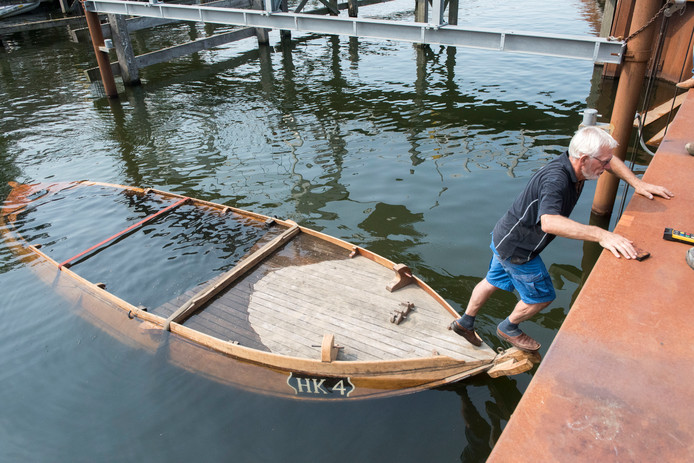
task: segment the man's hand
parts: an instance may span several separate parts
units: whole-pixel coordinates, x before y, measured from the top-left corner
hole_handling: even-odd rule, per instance
[[[671,199],[675,195],[666,188],[662,186],[651,184],[639,179],[640,181],[635,183],[637,184],[634,187],[636,193],[641,195],[649,199],[653,199],[654,195],[662,197],[666,199]]]
[[[632,241],[618,234],[604,230],[604,233],[599,242],[602,247],[610,251],[619,259],[622,255],[628,259],[636,258],[637,254]]]
[[[617,157],[613,156],[607,168],[610,172],[626,182],[634,188],[635,192],[649,199],[653,199],[654,195],[662,197],[666,199],[671,199],[675,195],[665,187],[648,183],[639,178]]]

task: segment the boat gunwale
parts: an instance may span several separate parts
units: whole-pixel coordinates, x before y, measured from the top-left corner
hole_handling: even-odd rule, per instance
[[[131,187],[117,184],[87,181],[80,181],[83,185],[107,186],[119,189],[144,193],[153,192],[162,196],[183,199],[188,197],[190,204],[198,204],[224,211],[228,210],[243,216],[257,219],[263,221],[272,220],[285,227],[291,227],[296,223],[290,220],[285,220],[210,201],[198,199],[175,193],[149,188]],[[391,270],[396,266],[395,262],[372,252],[362,247],[313,229],[299,225],[300,232],[310,235],[356,253]],[[412,274],[413,281],[455,318],[459,318],[459,313],[442,297],[416,275]]]
[[[396,387],[386,387],[406,392],[440,387],[481,373],[494,371],[502,366],[502,362],[511,363],[528,358],[529,354],[512,347],[495,353],[486,343],[481,350],[487,358],[476,360],[462,360],[434,352],[428,356],[381,360],[334,360],[330,362],[321,360],[321,351],[316,351],[316,358],[301,357],[264,351],[222,339],[172,321],[168,327],[177,338],[209,351],[249,363],[288,373],[339,378],[349,377],[356,381],[399,383]],[[18,213],[36,199],[28,200],[29,189],[15,196],[23,198],[25,204],[19,207],[7,207],[4,203],[0,211],[0,230],[11,251],[20,257],[23,262],[32,262],[37,258],[57,269],[56,275],[63,273],[79,284],[77,288],[90,294],[124,312],[132,319],[136,318],[150,323],[164,331],[167,324],[166,318],[148,312],[146,308],[137,307],[110,292],[100,285],[80,276],[69,268],[61,267],[59,263],[24,238],[14,225]],[[61,182],[29,185],[10,182],[12,189],[5,202],[22,186],[48,189],[52,186],[65,184],[70,185],[54,193],[81,185],[106,187],[142,194],[153,192],[161,196],[171,198],[188,198],[190,204],[203,206],[226,213],[230,211],[243,217],[264,221],[273,221],[288,228],[298,225],[294,222],[275,218],[233,207],[150,188],[131,187],[115,184],[82,180],[75,182]],[[393,262],[377,254],[343,240],[309,228],[298,226],[300,232],[351,251],[350,257],[358,254],[390,270],[397,271]],[[413,274],[410,283],[415,283],[455,319],[459,314],[438,293]],[[40,278],[52,284],[42,271],[36,271]],[[508,373],[516,374],[532,367],[532,363],[527,367]],[[205,369],[194,369],[205,375]]]
[[[422,387],[430,388],[450,383],[492,369],[502,354],[484,353],[490,358],[472,361],[460,360],[444,355],[382,360],[337,360],[330,362],[322,361],[318,350],[315,359],[268,352],[226,341],[172,321],[169,326],[171,333],[204,348],[241,360],[288,372],[335,377],[370,378],[385,378],[398,375],[397,379],[405,381],[422,380]],[[104,299],[126,313],[130,317],[149,322],[165,330],[167,319],[135,306],[60,264],[35,246],[28,243],[14,225],[5,221],[6,217],[15,216],[20,209],[13,209],[7,214],[3,206],[0,223],[3,235],[11,235],[11,240],[6,236],[6,241],[17,244],[13,251],[26,257],[37,256],[58,269],[62,273],[80,283],[82,288]],[[359,254],[384,267],[392,269],[395,265],[392,261],[358,246],[315,230],[299,226],[300,232],[313,236]],[[208,201],[190,198],[191,204],[205,206],[224,211],[231,211],[243,216],[266,221],[270,218],[285,227],[292,227],[295,223]],[[144,194],[151,192],[170,198],[187,198],[182,195],[158,190],[91,181],[78,181],[75,185],[110,187],[121,190]],[[418,277],[412,274],[412,280],[454,317],[458,316],[457,312],[439,295]]]

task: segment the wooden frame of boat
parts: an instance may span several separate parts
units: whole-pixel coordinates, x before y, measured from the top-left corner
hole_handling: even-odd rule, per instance
[[[6,18],[26,13],[32,11],[40,5],[40,1],[33,2],[25,2],[14,4],[0,5],[0,19]]]
[[[155,310],[135,306],[111,293],[101,284],[86,280],[70,268],[72,263],[141,224],[135,225],[64,262],[58,263],[36,246],[27,243],[13,225],[17,217],[31,201],[28,195],[46,186],[14,185],[0,216],[3,235],[15,253],[27,259],[41,261],[45,279],[55,288],[62,286],[81,291],[76,297],[105,326],[142,345],[156,346],[168,330],[187,350],[178,364],[222,382],[239,383],[227,370],[239,370],[239,363],[226,367],[221,362],[237,359],[249,365],[258,365],[278,376],[282,386],[268,388],[248,380],[243,386],[262,392],[308,399],[377,397],[442,386],[485,372],[494,377],[528,371],[539,360],[539,356],[512,348],[495,352],[485,344],[477,348],[446,328],[458,314],[445,300],[402,264],[396,264],[363,248],[294,223],[219,204],[152,189],[144,189],[103,183],[82,181],[48,188],[72,188],[76,186],[100,186],[142,195],[152,194],[175,202],[166,210],[185,204],[257,220],[281,231],[259,243],[231,269]],[[328,246],[343,256],[307,264],[279,265],[260,271],[279,256],[280,249],[302,240],[303,246]],[[242,317],[220,322],[239,302],[239,294],[233,295],[235,283],[256,272],[249,294],[245,296]],[[213,332],[205,332],[205,324],[196,319],[207,313],[219,324],[237,330],[238,339],[225,339]],[[120,327],[138,321],[145,330]],[[208,362],[190,360],[195,357],[213,359]],[[118,309],[93,308],[98,304]],[[152,338],[151,333],[158,333],[159,341]],[[262,341],[255,345],[251,338]]]

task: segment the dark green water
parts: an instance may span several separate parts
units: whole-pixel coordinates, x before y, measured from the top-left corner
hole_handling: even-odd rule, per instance
[[[122,88],[118,101],[107,101],[81,72],[96,65],[91,45],[71,43],[63,29],[4,36],[0,59],[0,196],[5,197],[7,181],[31,182],[85,179],[158,188],[285,218],[359,244],[397,262],[405,262],[457,308],[463,308],[475,283],[484,276],[489,259],[489,232],[532,173],[565,148],[587,104],[609,117],[611,91],[594,82],[592,62],[437,47],[423,52],[403,43],[316,36],[295,37],[291,49],[275,46],[258,51],[255,39],[143,70],[141,87]],[[3,246],[0,251],[0,461],[345,461],[484,461],[534,374],[496,379],[481,377],[446,390],[357,403],[306,403],[270,398],[216,383],[169,365],[166,358],[121,343],[84,320]],[[573,0],[503,4],[480,0],[461,6],[461,25],[593,35],[598,4]],[[594,257],[584,254],[584,244],[558,238],[543,254],[559,296],[549,308],[523,327],[548,350]],[[211,33],[211,27],[184,24],[135,35],[139,52]],[[478,331],[491,347],[502,345],[494,334],[496,324],[508,314],[516,300],[512,294],[498,294],[478,317]],[[399,0],[361,13],[411,21],[413,5]],[[594,186],[588,185],[572,217],[587,222]]]

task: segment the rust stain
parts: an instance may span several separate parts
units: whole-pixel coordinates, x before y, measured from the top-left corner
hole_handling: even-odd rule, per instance
[[[685,256],[690,246],[661,239],[665,226],[694,233],[694,158],[685,151],[684,144],[694,141],[694,90],[691,90],[644,176],[646,181],[665,185],[677,195],[671,200],[633,197],[615,231],[627,236],[652,256],[641,262],[616,258],[607,252],[603,252],[523,397],[490,456],[489,462],[530,461],[694,461],[694,415],[690,412],[694,397],[694,348],[690,328],[694,305],[694,271],[686,263]]]

